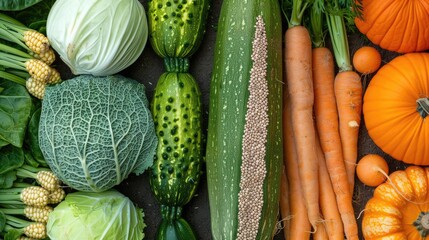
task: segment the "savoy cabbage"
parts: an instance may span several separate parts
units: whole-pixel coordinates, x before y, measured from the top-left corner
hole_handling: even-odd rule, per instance
[[[75,189],[82,191],[101,192],[109,189],[118,184],[132,173],[141,174],[152,164],[153,158],[157,143],[153,120],[143,84],[120,75],[101,77],[96,77],[88,75],[81,75],[53,86],[47,87],[43,101],[39,129],[40,148],[49,166],[58,177],[66,184]]]

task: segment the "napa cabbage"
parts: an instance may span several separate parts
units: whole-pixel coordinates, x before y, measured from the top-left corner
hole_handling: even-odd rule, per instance
[[[145,92],[145,86],[135,80],[119,75],[96,77],[89,75],[80,75],[56,85],[47,87],[42,107],[39,125],[39,142],[40,148],[47,163],[52,170],[64,183],[73,188],[81,191],[98,192],[105,191],[120,183],[132,173],[141,174],[153,163],[153,158],[157,143],[152,115],[148,108],[149,104]]]

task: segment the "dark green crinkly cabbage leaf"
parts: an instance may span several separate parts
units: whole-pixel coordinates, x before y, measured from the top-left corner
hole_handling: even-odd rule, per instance
[[[39,129],[39,144],[46,161],[50,167],[63,182],[75,189],[82,191],[102,192],[118,184],[132,173],[141,174],[153,163],[153,158],[157,143],[153,121],[145,91],[145,86],[136,81],[119,75],[103,77],[95,77],[87,75],[81,75],[53,86],[47,87],[42,105]]]

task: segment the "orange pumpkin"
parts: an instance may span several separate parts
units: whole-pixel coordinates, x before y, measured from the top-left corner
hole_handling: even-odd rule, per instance
[[[424,239],[429,238],[429,191],[428,187],[429,175],[429,168],[424,168],[417,166],[411,166],[403,170],[394,171],[390,176],[391,181],[387,181],[376,188],[373,196],[366,204],[362,221],[362,231],[363,235],[366,240],[384,239],[394,240],[405,239]]]
[[[403,53],[421,51],[429,49],[429,33],[428,29],[429,17],[429,0],[362,0],[362,18],[355,18],[355,24],[360,32],[366,35],[373,43],[378,45],[382,48],[388,50]]]
[[[409,53],[397,57],[382,67],[372,78],[364,95],[363,104],[363,112],[365,124],[369,135],[374,142],[378,146],[386,153],[394,158],[411,164],[422,165],[429,165],[429,117],[426,117],[429,113],[429,53]]]

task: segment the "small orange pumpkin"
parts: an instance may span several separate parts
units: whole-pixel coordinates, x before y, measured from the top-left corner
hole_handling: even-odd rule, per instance
[[[421,51],[429,49],[429,33],[428,29],[429,17],[429,1],[425,0],[361,0],[362,12],[362,18],[355,18],[355,24],[360,32],[366,35],[373,43],[378,45],[382,48],[388,50],[403,53]]]
[[[420,165],[429,165],[429,117],[425,117],[429,114],[429,53],[409,53],[397,57],[379,69],[370,82],[364,95],[363,104],[363,112],[365,124],[369,135],[376,145],[382,150],[394,158],[411,164]]]
[[[362,231],[363,235],[366,240],[379,239],[388,239],[392,240],[405,239],[424,239],[429,238],[429,178],[429,168],[423,168],[419,166],[411,166],[403,170],[398,170],[389,175],[390,179],[376,188],[373,196],[366,204],[362,224]]]

